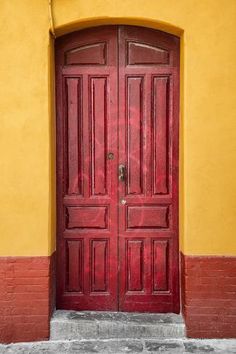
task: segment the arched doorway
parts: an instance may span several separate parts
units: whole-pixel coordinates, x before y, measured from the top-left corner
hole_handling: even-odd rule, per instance
[[[179,38],[166,33],[141,27],[127,26],[104,26],[84,30],[61,37],[56,42],[57,134],[57,308],[84,310],[110,310],[150,312],[179,312],[178,249],[178,123],[179,91]]]

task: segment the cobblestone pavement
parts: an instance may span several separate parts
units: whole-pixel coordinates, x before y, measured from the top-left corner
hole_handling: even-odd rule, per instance
[[[168,340],[142,339],[107,339],[103,340],[56,341],[11,344],[7,345],[0,345],[0,354],[53,354],[96,353],[100,353],[104,354],[109,353],[113,353],[117,354],[122,353],[142,353],[183,354],[204,354],[208,353],[213,354],[229,354],[236,353],[236,340],[201,340],[179,339]]]

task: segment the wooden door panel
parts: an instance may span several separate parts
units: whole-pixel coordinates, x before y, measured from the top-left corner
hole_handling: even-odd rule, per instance
[[[57,95],[58,99],[57,118],[58,140],[57,144],[58,196],[58,241],[57,246],[59,276],[57,290],[57,303],[59,308],[90,310],[117,310],[117,271],[118,267],[117,250],[117,241],[118,237],[117,226],[117,124],[117,29],[113,27],[104,28],[99,28],[95,35],[94,30],[87,30],[75,33],[57,41]],[[113,152],[114,159],[108,159],[108,152]]]
[[[157,229],[167,229],[169,226],[169,206],[146,206],[143,205],[139,206],[127,206],[127,221],[126,225],[128,226],[126,230],[131,229],[152,229],[150,230]]]
[[[153,292],[157,291],[168,291],[168,285],[169,287],[168,280],[168,241],[166,240],[152,240],[152,247],[151,251],[152,257],[152,267],[153,271],[152,278],[152,290]]]
[[[68,292],[72,292],[83,293],[83,251],[84,249],[82,240],[78,240],[74,241],[68,240],[66,243],[67,251],[66,255],[67,267],[66,272],[67,276],[66,281],[66,291]]]
[[[143,127],[142,123],[143,119],[143,109],[142,105],[143,99],[142,100],[143,88],[143,77],[136,77],[132,76],[126,78],[127,91],[127,95],[126,99],[128,104],[127,105],[126,139],[127,168],[127,194],[143,194],[143,149],[142,145],[143,135]]]
[[[81,137],[82,139],[81,122],[81,101],[82,97],[81,86],[81,78],[66,78],[66,91],[68,102],[69,102],[67,115],[68,119],[67,121],[68,127],[68,191],[68,195],[77,195],[82,194],[82,166],[81,162],[82,156],[82,144]]]
[[[126,264],[128,276],[127,283],[127,290],[128,292],[137,291],[142,291],[143,289],[143,278],[144,274],[143,270],[144,266],[143,252],[144,254],[143,245],[143,240],[131,240],[127,241],[126,249],[127,255],[126,254],[127,260],[127,266]]]
[[[178,123],[176,122],[178,111],[178,39],[155,31],[132,27],[120,26],[119,33],[119,163],[125,165],[127,170],[126,176],[127,181],[119,183],[119,196],[121,201],[119,205],[119,229],[120,295],[119,302],[121,311],[144,311],[179,312],[178,293],[178,220],[176,216],[178,211],[178,183],[177,179]]]
[[[168,117],[171,108],[169,100],[169,76],[154,76],[152,79],[152,89],[153,97],[152,101],[151,110],[153,115],[151,128],[152,134],[152,155],[153,161],[152,168],[153,166],[152,186],[153,194],[167,194],[169,189],[168,173],[168,169],[170,166],[170,161],[171,157],[169,153],[169,148],[168,144],[169,140],[169,127],[170,121],[168,120],[172,117]]]
[[[91,123],[90,121],[91,129],[91,134],[90,141],[92,142],[91,146],[92,162],[91,168],[92,180],[92,188],[91,195],[95,196],[96,195],[106,195],[108,191],[106,183],[107,178],[106,174],[107,170],[106,166],[107,154],[107,114],[106,110],[107,94],[107,77],[90,77],[90,97],[89,104],[91,111]]]
[[[74,207],[72,206],[67,208],[68,214],[67,221],[68,219],[67,227],[68,229],[79,228],[88,229],[86,228],[103,229],[108,229],[108,207],[106,206],[86,206]]]
[[[65,61],[66,65],[105,65],[106,63],[107,57],[106,53],[107,49],[107,43],[105,42],[101,42],[103,43],[98,43],[80,46],[67,51],[66,50],[65,57]]]
[[[148,45],[145,43],[139,43],[132,41],[127,40],[127,61],[128,65],[153,65],[168,64],[169,62],[169,53],[168,51],[157,46]]]
[[[105,292],[109,291],[108,276],[109,278],[108,267],[108,240],[106,239],[104,240],[92,240],[91,245],[91,291],[95,293],[98,293]]]

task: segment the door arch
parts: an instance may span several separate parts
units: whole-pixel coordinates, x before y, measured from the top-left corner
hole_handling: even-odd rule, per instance
[[[179,312],[178,257],[178,118],[179,96],[179,38],[160,31],[134,26],[101,26],[72,33],[56,40],[57,141],[57,308],[81,310],[112,310],[150,312]]]

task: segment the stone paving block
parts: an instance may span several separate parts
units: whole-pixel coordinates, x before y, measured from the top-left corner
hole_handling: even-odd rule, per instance
[[[182,342],[158,341],[145,341],[145,348],[148,353],[152,353],[161,352],[166,354],[169,353],[183,353],[183,346]]]

